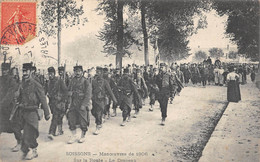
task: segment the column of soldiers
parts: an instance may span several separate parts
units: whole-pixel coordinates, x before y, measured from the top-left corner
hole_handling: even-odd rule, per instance
[[[14,133],[17,144],[11,151],[16,152],[22,149],[23,155],[22,159],[29,160],[33,159],[38,156],[37,149],[38,146],[37,139],[39,135],[39,121],[44,116],[46,120],[51,119],[48,135],[49,140],[54,140],[56,136],[60,136],[64,134],[63,125],[63,119],[65,115],[67,119],[71,136],[66,143],[71,144],[76,142],[83,143],[90,124],[90,113],[95,119],[96,129],[93,134],[97,136],[100,132],[106,119],[110,119],[110,106],[113,110],[111,117],[117,116],[118,106],[122,112],[122,121],[121,126],[124,126],[131,121],[131,109],[135,110],[133,117],[137,117],[141,108],[144,106],[145,100],[149,95],[150,99],[150,106],[149,110],[152,112],[154,107],[155,101],[158,100],[160,107],[162,120],[160,125],[164,125],[167,117],[167,108],[169,98],[180,92],[182,88],[178,68],[168,72],[166,64],[161,63],[159,68],[149,67],[133,65],[123,69],[122,74],[120,69],[113,69],[109,66],[104,68],[100,67],[96,67],[96,75],[93,68],[88,70],[88,74],[85,78],[83,67],[78,65],[73,68],[74,73],[72,78],[66,74],[65,67],[58,67],[58,76],[54,67],[47,68],[48,73],[48,77],[44,77],[36,73],[37,69],[32,63],[24,63],[22,70],[23,73],[21,82],[18,77],[17,69],[10,71],[10,64],[4,62],[1,67],[2,69],[2,75],[0,78],[0,93],[1,97],[0,108],[0,132]],[[81,131],[81,136],[78,138],[75,134],[78,127]]]

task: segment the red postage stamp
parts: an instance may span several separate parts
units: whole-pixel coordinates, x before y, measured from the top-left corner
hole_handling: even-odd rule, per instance
[[[36,35],[36,2],[30,1],[22,1],[16,0],[18,1],[5,1],[1,2],[1,44],[12,45],[22,45],[27,42],[34,38]]]

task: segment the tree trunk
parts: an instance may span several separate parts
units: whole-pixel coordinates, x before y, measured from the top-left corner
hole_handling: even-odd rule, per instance
[[[146,16],[145,2],[142,2],[141,5],[141,20],[143,33],[144,47],[144,57],[145,65],[149,65],[149,60],[148,45],[148,36],[146,27],[146,23],[145,14]]]
[[[123,45],[124,32],[123,28],[124,30],[123,23],[123,7],[124,3],[123,0],[118,0],[117,3],[117,18],[118,24],[117,41],[117,46],[116,63],[116,67],[121,69],[122,67],[122,58],[124,54]]]
[[[60,2],[61,4],[60,0],[58,0],[57,3],[57,9],[58,7],[57,11],[58,15],[57,17],[58,21],[58,27],[57,38],[58,40],[57,39],[58,43],[57,41],[58,55],[58,67],[60,66],[61,60],[61,24],[60,9]]]

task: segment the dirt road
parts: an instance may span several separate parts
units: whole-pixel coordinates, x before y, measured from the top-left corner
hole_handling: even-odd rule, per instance
[[[66,144],[69,134],[68,125],[66,119],[64,119],[64,128],[65,132],[64,136],[56,137],[54,141],[47,140],[47,135],[50,123],[45,121],[40,121],[40,136],[38,140],[39,145],[38,150],[39,157],[32,161],[69,161],[73,162],[96,161],[125,161],[123,162],[135,161],[197,161],[201,155],[203,149],[210,136],[227,105],[226,98],[226,87],[210,86],[203,88],[199,86],[194,87],[190,86],[184,88],[180,95],[175,98],[173,103],[168,106],[168,116],[165,127],[160,125],[161,116],[158,102],[153,112],[148,112],[148,99],[138,118],[132,120],[124,127],[119,126],[122,120],[121,111],[117,117],[112,118],[104,123],[101,133],[97,136],[93,135],[95,128],[93,116],[91,116],[91,122],[85,143],[81,144],[76,143],[71,145]],[[13,134],[2,134],[0,138],[0,157],[2,161],[20,161],[22,154],[21,152],[13,153],[9,150],[16,144]],[[80,136],[80,130],[78,129],[78,136]]]

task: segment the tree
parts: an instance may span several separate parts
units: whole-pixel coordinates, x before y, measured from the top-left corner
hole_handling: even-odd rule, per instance
[[[194,59],[198,61],[202,61],[206,59],[207,59],[207,54],[203,51],[199,50],[201,51],[197,51],[194,56]]]
[[[222,49],[220,48],[212,48],[210,49],[209,50],[210,56],[214,58],[220,57],[224,56],[224,53]]]
[[[229,51],[228,55],[229,59],[236,59],[238,54],[237,52],[233,51]]]
[[[87,18],[82,16],[84,14],[83,5],[79,5],[79,1],[73,0],[45,0],[41,2],[41,16],[40,18],[42,21],[39,31],[44,32],[49,37],[55,37],[57,34],[58,62],[58,66],[60,65],[61,57],[60,59],[61,48],[60,50],[61,44],[61,31],[64,26],[67,28],[72,26],[81,24],[83,25],[87,22]],[[66,22],[62,24],[62,20],[66,20]]]
[[[213,8],[216,9],[220,16],[221,15],[228,15],[228,17],[226,29],[226,33],[228,37],[238,45],[238,52],[247,56],[253,59],[257,59],[259,54],[259,26],[260,12],[259,1],[257,0],[245,0],[243,1],[239,0],[231,1],[227,1],[213,0]],[[260,61],[260,56],[259,59]]]
[[[104,26],[99,33],[98,38],[106,43],[103,47],[104,49],[105,50],[101,52],[108,54],[106,55],[116,55],[116,65],[118,68],[122,68],[122,58],[126,55],[131,56],[132,53],[128,50],[133,44],[135,44],[140,45],[139,41],[134,38],[134,34],[132,29],[130,28],[128,23],[125,21],[124,23],[123,17],[123,13],[124,5],[125,7],[127,1],[121,0],[101,0],[96,10],[97,11],[101,14],[105,14],[106,18],[107,18],[105,23]]]
[[[206,19],[204,15],[203,17],[202,11],[205,11],[209,9],[209,5],[208,1],[199,0],[195,1],[187,1],[171,0],[173,1],[161,0],[163,1],[152,0],[148,10],[147,15],[149,22],[150,26],[155,26],[158,30],[156,33],[158,34],[152,37],[157,37],[158,43],[158,47],[160,55],[161,60],[166,61],[174,61],[186,58],[190,55],[189,51],[188,44],[189,43],[188,38],[198,30],[198,29],[206,27]],[[197,28],[195,28],[194,23],[194,16],[199,16],[200,18],[199,24]]]

